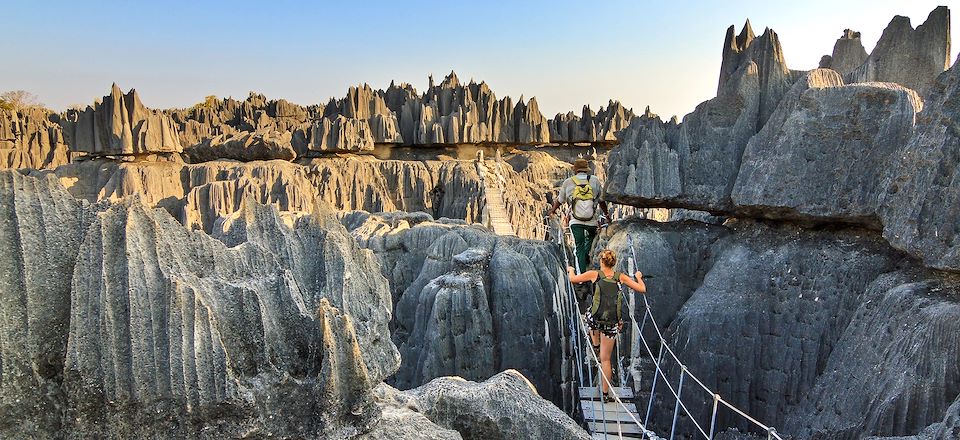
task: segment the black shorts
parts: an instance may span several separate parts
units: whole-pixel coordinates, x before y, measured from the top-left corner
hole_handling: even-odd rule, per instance
[[[600,322],[600,321],[594,319],[589,311],[586,314],[586,318],[588,325],[591,330],[598,330],[607,337],[614,338],[620,333],[620,327],[619,323]]]

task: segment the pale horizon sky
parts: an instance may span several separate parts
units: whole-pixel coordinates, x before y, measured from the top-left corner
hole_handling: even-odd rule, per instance
[[[106,94],[114,81],[125,91],[136,87],[145,105],[152,108],[188,107],[210,95],[245,98],[250,90],[304,105],[324,103],[331,97],[343,97],[349,86],[366,83],[384,90],[392,80],[411,83],[422,93],[430,73],[438,82],[453,69],[462,82],[486,80],[498,97],[536,97],[546,117],[591,105],[595,111],[613,98],[641,113],[646,105],[665,119],[690,113],[697,104],[715,95],[725,30],[733,23],[739,31],[748,17],[758,36],[767,26],[778,32],[789,68],[803,70],[815,68],[846,27],[861,32],[865,48],[869,53],[894,14],[907,16],[916,28],[935,7],[948,2],[915,0],[772,2],[764,0],[692,2],[595,1],[453,2],[428,1],[406,2],[369,1],[341,2],[123,2],[112,0],[90,3],[53,0],[41,3],[3,0],[7,45],[0,69],[0,91],[23,89],[35,94],[47,106],[59,111],[76,104],[86,105]],[[952,44],[951,63],[957,58],[957,44]]]

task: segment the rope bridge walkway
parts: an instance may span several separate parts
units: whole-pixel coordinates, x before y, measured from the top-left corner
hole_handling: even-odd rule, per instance
[[[493,164],[495,169],[491,171],[487,165],[480,159],[477,163],[478,173],[481,177],[483,183],[484,201],[485,199],[483,221],[485,226],[492,230],[498,235],[506,235],[515,236],[516,234],[513,226],[509,218],[502,196],[505,186],[504,179],[499,170],[499,163]]]
[[[643,358],[637,362],[645,365],[630,365],[641,377],[645,371],[650,373],[649,390],[635,378],[634,386],[644,386],[645,399],[641,399],[627,383],[624,366],[626,362],[620,352],[621,338],[618,334],[611,360],[619,378],[618,384],[601,373],[600,362],[593,350],[586,323],[579,312],[572,284],[563,269],[566,289],[558,289],[555,299],[561,310],[560,319],[566,322],[570,336],[567,348],[577,362],[573,372],[579,386],[577,400],[585,423],[594,439],[621,439],[626,438],[665,439],[647,428],[652,418],[657,394],[666,391],[674,403],[669,439],[675,439],[678,419],[683,416],[695,426],[694,437],[713,440],[716,434],[718,409],[725,407],[766,434],[768,440],[784,440],[773,427],[764,424],[726,400],[703,383],[679,358],[666,341],[652,312],[646,295],[642,295],[644,312],[639,324],[635,315],[635,295],[620,291],[629,310],[627,317],[633,334],[632,348],[642,352]],[[699,422],[683,399],[684,384],[692,381],[713,402],[709,423]],[[571,264],[566,243],[570,233],[569,229],[555,235],[566,266],[579,267]],[[628,274],[635,274],[637,257],[632,238],[628,237],[630,252],[628,259]],[[672,360],[679,368],[679,376],[674,383],[668,376],[664,365]],[[659,347],[656,351],[643,333],[647,325],[654,328]],[[607,383],[612,400],[604,403],[601,397],[601,383]]]

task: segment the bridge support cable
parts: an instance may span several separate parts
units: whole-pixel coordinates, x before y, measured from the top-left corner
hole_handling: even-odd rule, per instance
[[[600,398],[599,406],[600,420],[596,419],[596,405],[591,404],[589,410],[592,416],[592,422],[588,422],[588,426],[594,434],[594,438],[622,438],[626,435],[637,434],[646,439],[656,440],[660,439],[639,420],[634,403],[627,405],[621,398],[610,378],[603,374],[602,364],[596,353],[592,348],[592,339],[577,305],[572,284],[564,271],[564,277],[569,299],[571,304],[569,320],[576,329],[577,337],[582,342],[591,345],[589,349],[582,350],[588,352],[591,365],[586,368],[589,382],[584,383],[583,368],[579,369],[581,373],[579,379],[582,391],[595,389],[596,396]],[[607,404],[603,401],[602,388],[605,383],[610,391],[609,395],[619,408],[614,414],[607,415]],[[566,268],[570,266],[570,261],[565,244],[566,233],[561,233],[558,226],[557,238]],[[587,358],[579,353],[576,362],[582,366]],[[598,380],[594,382],[592,370],[596,367]],[[623,376],[623,370],[619,367],[619,374]],[[572,345],[582,345],[571,340]],[[587,414],[588,408],[583,408],[584,414]],[[573,257],[576,262],[577,255],[573,252]],[[611,426],[616,430],[611,432]]]
[[[764,424],[737,407],[709,388],[695,375],[691,372],[667,343],[653,314],[648,299],[643,294],[644,308],[644,324],[648,319],[656,332],[660,345],[657,356],[654,357],[653,350],[638,326],[633,306],[629,310],[630,320],[634,330],[639,337],[647,355],[655,363],[655,373],[646,415],[644,422],[649,424],[658,377],[662,377],[665,384],[676,400],[671,438],[673,437],[679,411],[681,408],[705,439],[712,440],[715,434],[717,413],[721,404],[754,425],[767,434],[769,440],[783,440],[775,428]],[[681,399],[682,389],[685,377],[689,377],[706,393],[713,399],[713,404],[709,434],[704,430],[696,420]],[[679,388],[674,390],[664,372],[662,365],[664,352],[669,355],[681,369]],[[632,237],[628,235],[628,246],[631,252],[629,263],[634,263],[638,260]]]

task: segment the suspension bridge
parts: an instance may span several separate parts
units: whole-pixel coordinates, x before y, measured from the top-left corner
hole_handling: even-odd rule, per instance
[[[631,353],[638,353],[642,356],[631,355],[629,369],[634,372],[632,384],[627,379],[627,361],[621,351],[623,331],[617,335],[614,352],[611,356],[615,377],[606,377],[601,373],[600,360],[594,352],[586,324],[578,309],[573,287],[564,269],[564,288],[557,290],[555,300],[561,311],[558,318],[569,333],[565,348],[572,356],[575,363],[572,373],[576,386],[574,412],[579,411],[585,426],[594,439],[620,439],[629,438],[674,440],[680,433],[677,422],[682,420],[689,425],[683,437],[713,440],[717,434],[717,414],[722,409],[729,410],[733,415],[746,421],[769,440],[784,440],[774,427],[764,424],[736,406],[711,389],[684,364],[667,342],[652,311],[646,295],[642,295],[643,316],[637,323],[635,294],[620,289],[628,312],[624,317],[625,325],[630,327]],[[652,418],[658,409],[657,397],[669,399],[674,403],[668,431],[657,433],[650,429]],[[569,229],[562,232],[557,225],[556,239],[566,266],[579,267],[572,263],[567,242],[572,238]],[[631,237],[628,238],[627,274],[636,273],[637,254]],[[709,420],[699,420],[693,412],[704,408],[691,407],[691,401],[701,406],[704,401],[712,402]],[[602,383],[607,383],[612,401],[604,402],[601,395]],[[676,378],[669,377],[667,366],[671,362],[679,372]],[[643,332],[652,326],[656,337],[647,338]],[[691,400],[689,396],[694,390],[705,394]]]
[[[501,163],[498,161],[491,163],[489,167],[483,160],[477,160],[476,166],[483,185],[484,202],[482,220],[485,226],[499,235],[516,236],[515,231],[510,219],[502,196],[505,190],[504,178],[499,169]]]

